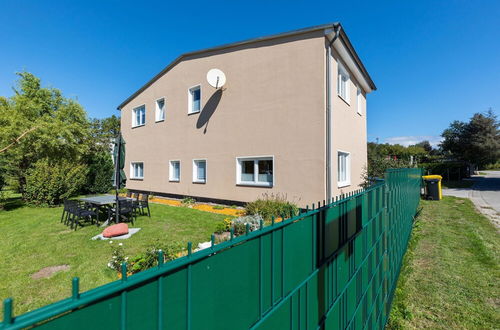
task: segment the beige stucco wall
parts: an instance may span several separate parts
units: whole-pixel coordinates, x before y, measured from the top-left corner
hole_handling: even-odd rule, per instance
[[[337,92],[337,74],[339,57],[334,49],[332,53],[334,59],[332,63],[333,76],[332,93],[332,134],[333,188],[334,196],[361,188],[363,170],[367,163],[367,151],[366,102],[366,94],[362,90],[361,103],[361,114],[358,114],[357,107],[357,91],[358,83],[351,73],[350,86],[350,98],[349,103],[342,99]],[[337,155],[338,151],[349,152],[351,159],[351,165],[350,186],[338,187],[338,159]],[[348,70],[346,65],[343,66]]]
[[[184,195],[243,201],[250,201],[266,193],[286,193],[289,199],[297,202],[302,206],[325,199],[325,60],[324,35],[319,31],[306,35],[284,38],[278,41],[266,41],[183,60],[124,107],[121,114],[123,135],[126,142],[126,174],[130,177],[129,162],[144,161],[144,180],[127,180],[127,188]],[[197,123],[201,114],[188,115],[188,88],[200,84],[202,89],[202,109],[215,91],[206,81],[206,72],[212,68],[218,68],[226,73],[227,83],[217,108],[206,125],[197,129]],[[271,188],[236,186],[236,156],[274,156],[274,186]],[[207,159],[207,184],[192,184],[192,159]],[[131,128],[131,109],[146,104],[146,126]],[[155,100],[162,97],[166,98],[166,121],[158,123],[154,122]],[[181,179],[179,183],[169,182],[169,160],[181,160]],[[362,136],[359,150],[354,150],[350,144],[346,147],[356,153],[355,160],[364,158],[366,135]],[[349,129],[349,125],[340,125],[338,130],[334,130],[335,138],[346,139],[341,133]],[[339,114],[335,121],[344,120],[345,114]],[[337,143],[338,147],[344,147],[343,143]]]

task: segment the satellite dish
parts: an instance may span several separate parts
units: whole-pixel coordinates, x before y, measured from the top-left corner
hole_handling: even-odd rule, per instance
[[[210,69],[207,74],[207,80],[210,85],[215,88],[219,88],[223,86],[224,85],[226,81],[226,76],[221,70],[213,68],[215,69]]]

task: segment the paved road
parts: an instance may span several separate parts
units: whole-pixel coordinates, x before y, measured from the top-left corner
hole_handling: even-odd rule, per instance
[[[443,195],[446,195],[459,197],[470,198],[481,212],[490,217],[496,226],[500,228],[500,171],[481,171],[481,173],[485,173],[485,175],[473,176],[474,184],[471,188],[461,189],[443,189]]]
[[[484,203],[488,205],[500,213],[500,171],[480,171],[487,174],[484,176],[479,176],[474,178],[475,183],[472,188],[472,196],[482,199]]]

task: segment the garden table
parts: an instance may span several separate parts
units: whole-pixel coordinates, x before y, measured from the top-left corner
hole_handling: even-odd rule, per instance
[[[88,203],[94,205],[98,210],[99,213],[103,208],[108,209],[113,206],[116,202],[116,196],[107,194],[108,195],[102,195],[90,196],[79,198],[80,201]],[[127,197],[121,197],[121,196],[117,198],[120,200],[135,200],[135,199]],[[105,212],[109,215],[108,216],[104,224],[102,225],[104,226],[108,224],[110,220],[110,216],[109,212]]]

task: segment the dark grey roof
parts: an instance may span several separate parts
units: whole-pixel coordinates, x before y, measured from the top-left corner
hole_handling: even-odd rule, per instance
[[[173,67],[185,58],[191,56],[234,47],[264,41],[291,36],[303,34],[319,30],[334,28],[341,25],[339,22],[325,24],[282,33],[261,37],[246,40],[205,49],[195,51],[182,54],[174,60],[167,66],[144,85],[130,96],[117,107],[119,111],[139,94],[151,85]],[[340,37],[344,42],[349,51],[363,75],[373,90],[377,90],[375,85],[354,49],[343,28],[340,31]]]

